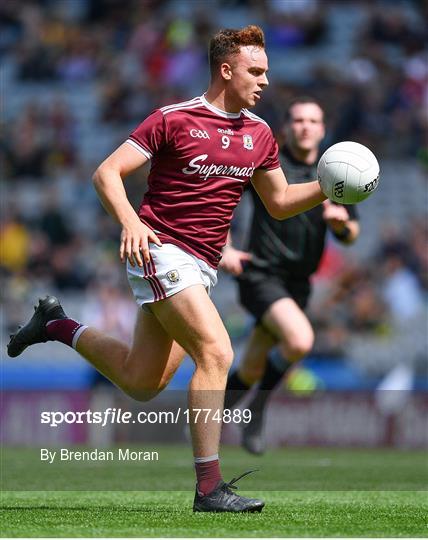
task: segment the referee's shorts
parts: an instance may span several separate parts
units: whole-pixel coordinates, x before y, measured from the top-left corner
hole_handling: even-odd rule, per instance
[[[261,322],[263,316],[273,303],[284,298],[292,298],[303,311],[307,304],[311,290],[310,282],[308,278],[302,278],[298,279],[290,277],[284,277],[247,267],[238,279],[240,299],[241,304],[255,317],[257,323]]]

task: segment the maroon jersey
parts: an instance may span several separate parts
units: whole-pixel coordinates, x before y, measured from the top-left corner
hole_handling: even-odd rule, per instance
[[[216,268],[221,257],[221,250],[225,243],[233,212],[241,197],[245,186],[250,180],[256,169],[272,170],[279,167],[278,148],[271,130],[264,120],[245,109],[238,113],[227,113],[213,106],[202,96],[189,101],[168,106],[156,110],[134,130],[127,141],[152,161],[148,182],[148,188],[139,210],[139,218],[156,232],[162,242],[174,244],[207,262],[211,266]]]

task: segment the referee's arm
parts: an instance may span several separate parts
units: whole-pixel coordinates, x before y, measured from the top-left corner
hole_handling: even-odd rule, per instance
[[[323,203],[324,210],[323,211],[323,218],[334,235],[339,241],[345,244],[351,244],[359,237],[360,227],[358,221],[352,216],[350,211],[345,206],[331,203],[333,202],[328,200]]]

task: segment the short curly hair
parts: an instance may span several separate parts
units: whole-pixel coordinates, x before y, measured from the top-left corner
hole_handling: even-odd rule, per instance
[[[220,65],[231,56],[238,54],[241,46],[253,46],[264,49],[265,47],[265,40],[263,31],[259,26],[253,25],[249,25],[241,29],[223,29],[214,35],[210,41],[209,48],[209,64],[212,77]]]

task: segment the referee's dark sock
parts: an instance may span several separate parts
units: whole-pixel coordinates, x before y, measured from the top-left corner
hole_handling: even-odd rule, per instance
[[[240,377],[237,370],[229,375],[227,380],[224,405],[224,409],[230,409],[237,403],[241,400],[251,387],[244,382]]]
[[[277,348],[275,348],[269,353],[264,374],[258,386],[256,393],[248,406],[249,409],[254,413],[262,413],[272,392],[282,379],[284,375],[293,364],[286,359],[285,359]]]

